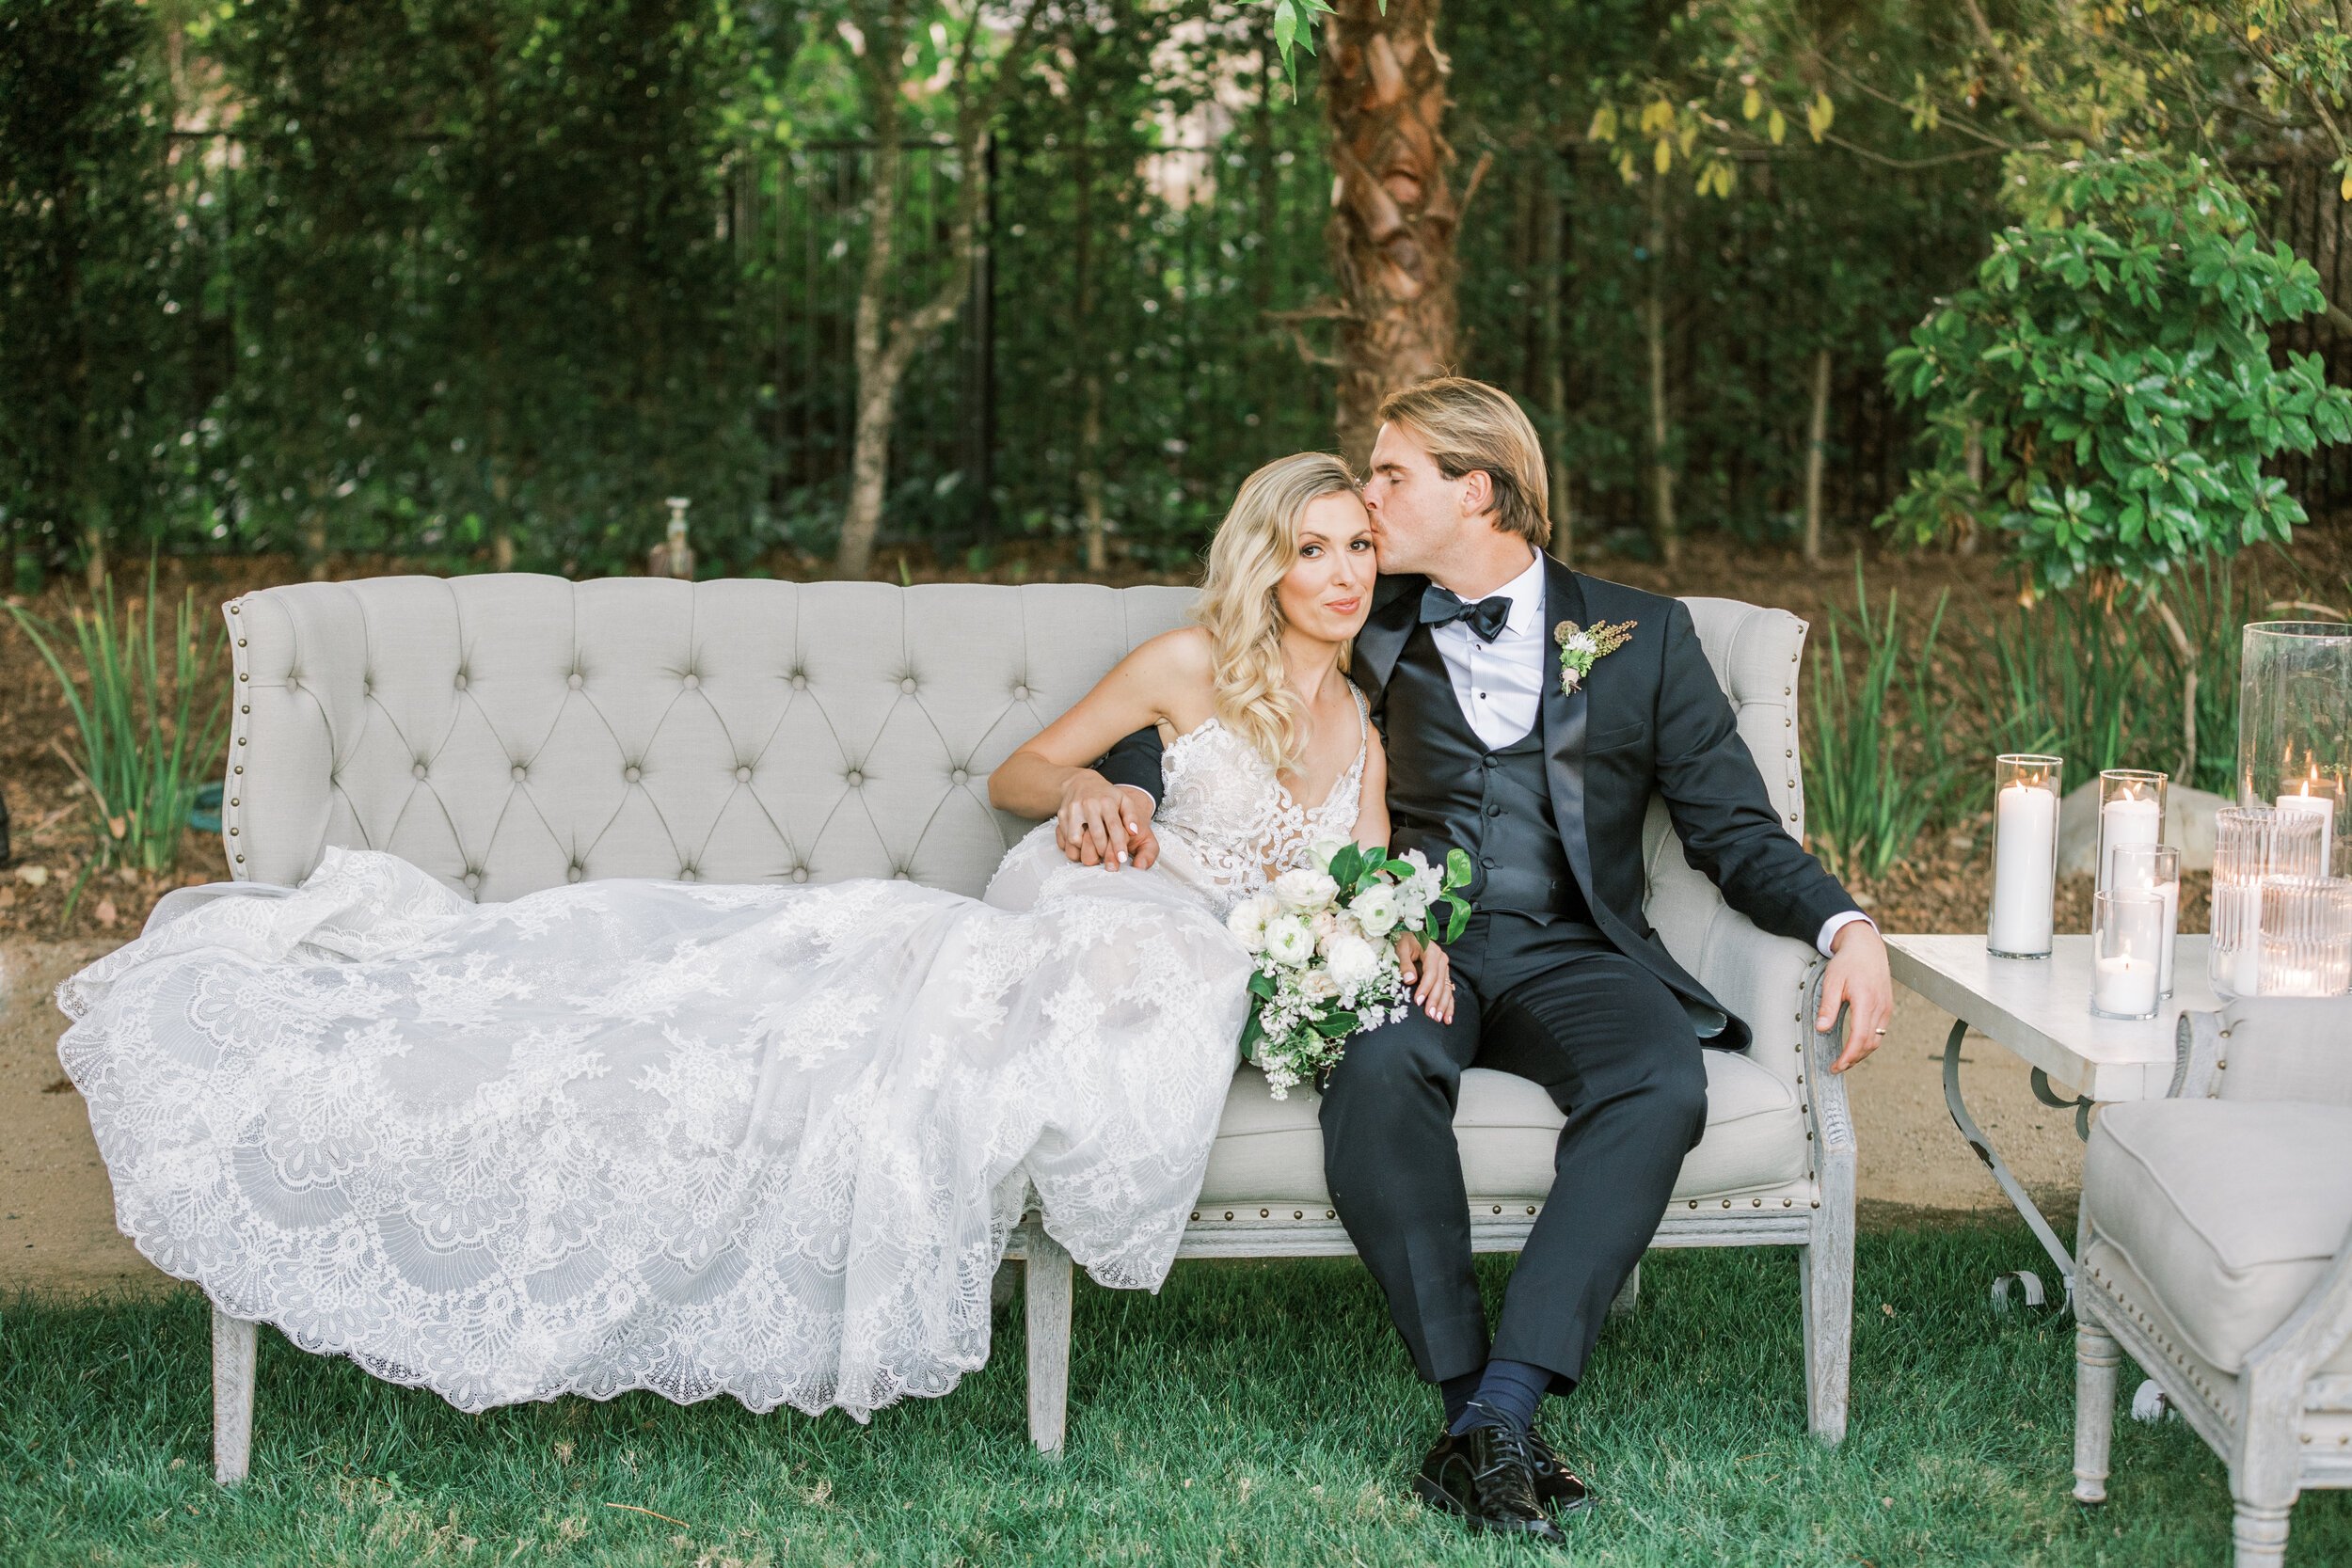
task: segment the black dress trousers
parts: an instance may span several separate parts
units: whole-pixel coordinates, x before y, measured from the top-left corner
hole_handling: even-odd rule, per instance
[[[1596,927],[1567,919],[1545,924],[1507,911],[1477,911],[1450,951],[1456,992],[1454,1021],[1440,1025],[1416,1006],[1401,1020],[1355,1036],[1320,1082],[1327,1179],[1337,1215],[1382,1289],[1421,1378],[1435,1383],[1478,1370],[1492,1355],[1548,1368],[1552,1393],[1566,1393],[1580,1378],[1609,1306],[1640,1260],[1662,1216],[1684,1156],[1705,1133],[1708,1092],[1701,1046],[1682,1002],[1650,971],[1617,951]],[[1565,1115],[1549,1195],[1512,1275],[1492,1346],[1473,1269],[1468,1199],[1453,1127],[1462,1069],[1473,1066],[1508,1071],[1541,1084]]]

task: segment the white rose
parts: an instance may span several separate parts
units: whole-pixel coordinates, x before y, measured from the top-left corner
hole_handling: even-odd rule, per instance
[[[1380,970],[1379,956],[1371,944],[1359,937],[1343,935],[1334,940],[1327,958],[1329,975],[1342,990],[1351,990],[1376,979]]]
[[[1338,838],[1322,838],[1312,842],[1308,850],[1310,865],[1320,870],[1327,870],[1333,859],[1343,849],[1350,847],[1350,841]]]
[[[1265,927],[1263,951],[1278,963],[1292,967],[1303,965],[1314,955],[1314,940],[1306,923],[1296,915],[1288,913],[1276,916]]]
[[[1337,895],[1337,884],[1327,872],[1310,867],[1299,867],[1284,873],[1272,883],[1272,893],[1289,910],[1312,910],[1329,902]]]
[[[1279,911],[1279,907],[1272,898],[1262,893],[1244,899],[1230,911],[1226,920],[1227,929],[1252,954],[1264,949],[1267,924]]]
[[[1347,908],[1366,937],[1377,939],[1392,929],[1402,916],[1402,906],[1395,891],[1388,885],[1375,884],[1359,893]]]
[[[1340,983],[1327,968],[1315,968],[1306,972],[1296,982],[1296,990],[1314,1002],[1327,1002],[1337,997],[1341,989]]]

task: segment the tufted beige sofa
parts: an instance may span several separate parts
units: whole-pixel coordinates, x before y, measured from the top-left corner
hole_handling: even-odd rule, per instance
[[[297,884],[331,844],[392,851],[480,899],[505,900],[569,879],[619,877],[821,882],[859,877],[904,878],[977,895],[1005,848],[1031,825],[987,804],[986,775],[1140,641],[1183,623],[1189,589],[612,579],[504,574],[456,578],[401,577],[268,588],[228,604],[236,692],[222,825],[234,878]],[[1645,832],[1649,918],[1676,957],[1756,1030],[1749,1053],[1707,1052],[1711,1110],[1706,1138],[1688,1157],[1656,1245],[1782,1244],[1797,1248],[1810,1428],[1833,1444],[1845,1431],[1852,1251],[1853,1144],[1842,1082],[1822,1072],[1837,1043],[1809,1028],[1823,961],[1810,945],[1760,933],[1687,863],[1655,800]],[[1183,1257],[1351,1255],[1326,1190],[1313,1092],[1275,1102],[1255,1068],[1238,1068]],[[1561,1111],[1533,1081],[1474,1068],[1464,1076],[1456,1121],[1479,1250],[1517,1250],[1549,1189]],[[1786,612],[1702,597],[1687,603],[1790,833],[1802,833],[1794,693],[1805,625]],[[1011,1251],[1025,1262],[1031,1435],[1041,1449],[1059,1450],[1064,1428],[1073,1263],[1030,1213]],[[215,1315],[216,1471],[228,1482],[247,1468],[255,1326]]]

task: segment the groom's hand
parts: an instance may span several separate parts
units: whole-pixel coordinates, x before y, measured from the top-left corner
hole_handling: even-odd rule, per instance
[[[1150,824],[1156,804],[1148,792],[1132,785],[1114,785],[1093,769],[1079,769],[1067,781],[1056,820],[1057,844],[1068,858],[1087,865],[1104,865],[1115,872],[1124,863],[1146,869],[1157,860],[1157,843]]]
[[[1893,988],[1884,943],[1875,926],[1867,920],[1853,920],[1839,928],[1832,940],[1833,954],[1824,974],[1816,1031],[1827,1034],[1835,1025],[1841,1004],[1850,1006],[1848,1034],[1844,1047],[1830,1069],[1840,1074],[1876,1050],[1891,1022]]]

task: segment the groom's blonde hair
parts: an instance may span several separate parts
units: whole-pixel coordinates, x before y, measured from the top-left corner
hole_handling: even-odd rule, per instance
[[[1539,436],[1518,403],[1501,388],[1472,379],[1448,376],[1425,380],[1391,393],[1378,406],[1376,419],[1403,426],[1417,438],[1446,480],[1456,480],[1474,470],[1487,473],[1491,489],[1493,527],[1522,537],[1540,553],[1548,548],[1552,529],[1549,515],[1549,470]]]
[[[1304,747],[1304,706],[1286,682],[1280,642],[1284,624],[1276,596],[1277,587],[1296,561],[1298,531],[1309,505],[1327,496],[1359,491],[1355,476],[1343,459],[1327,452],[1305,452],[1272,461],[1248,476],[1209,546],[1206,572],[1193,615],[1211,638],[1216,716],[1279,771],[1294,768]]]

